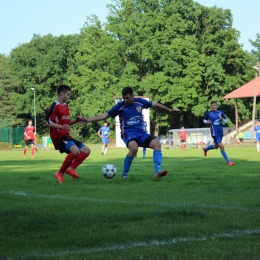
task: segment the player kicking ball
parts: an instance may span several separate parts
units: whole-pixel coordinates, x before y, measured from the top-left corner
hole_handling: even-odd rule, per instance
[[[178,110],[174,110],[163,105],[158,103],[150,102],[145,99],[141,98],[134,98],[133,88],[129,87],[125,87],[122,91],[122,97],[123,101],[120,102],[114,106],[110,110],[103,114],[98,115],[94,117],[85,119],[85,122],[94,122],[96,121],[105,120],[109,117],[114,118],[119,115],[120,119],[121,137],[129,151],[124,160],[123,169],[121,179],[126,179],[131,166],[133,160],[138,150],[138,147],[142,147],[149,148],[153,149],[153,158],[154,166],[155,178],[160,178],[165,176],[169,172],[166,170],[161,170],[162,156],[161,145],[158,139],[151,135],[146,132],[143,128],[142,110],[147,109],[151,107],[164,110],[168,112],[181,112]]]
[[[229,166],[233,166],[234,164],[228,157],[224,149],[224,146],[222,142],[223,134],[223,128],[222,123],[226,124],[227,122],[226,116],[222,110],[218,110],[217,102],[215,101],[211,101],[211,108],[212,110],[206,113],[203,121],[207,124],[210,124],[210,129],[211,135],[214,141],[214,145],[209,145],[208,147],[204,148],[203,147],[204,155],[205,156],[207,156],[207,152],[212,149],[216,149],[220,148],[221,152],[222,155],[228,164]]]

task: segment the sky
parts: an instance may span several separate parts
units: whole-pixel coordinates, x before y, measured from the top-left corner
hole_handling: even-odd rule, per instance
[[[17,47],[21,44],[30,42],[34,33],[43,36],[50,33],[54,36],[73,34],[79,34],[81,29],[86,21],[86,17],[93,14],[98,16],[101,21],[105,22],[109,11],[106,5],[113,3],[112,0],[0,0],[0,53],[8,55],[12,49]],[[239,43],[243,45],[243,50],[252,51],[252,46],[249,42],[249,39],[256,40],[256,34],[260,32],[259,14],[260,10],[260,0],[196,0],[201,4],[208,7],[216,6],[225,9],[230,9],[233,15],[233,27],[241,32]]]

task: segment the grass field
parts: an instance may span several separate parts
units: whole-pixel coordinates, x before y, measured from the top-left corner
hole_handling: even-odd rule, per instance
[[[101,145],[92,147],[92,154],[77,170],[80,175],[80,179],[73,179],[66,174],[64,184],[58,184],[53,175],[59,168],[65,156],[56,151],[39,151],[32,160],[29,149],[25,160],[22,156],[22,151],[0,151],[1,198],[0,211],[0,259],[118,259],[144,259],[169,260],[180,259],[260,259],[260,175],[259,166],[260,156],[255,147],[226,147],[227,153],[236,166],[228,167],[218,150],[211,150],[205,158],[201,149],[188,149],[184,151],[163,148],[163,168],[169,169],[169,174],[162,179],[154,180],[152,150],[147,150],[147,159],[141,159],[141,149],[133,164],[127,180],[119,180],[123,160],[127,152],[126,148],[109,148],[106,156],[101,156]],[[101,167],[107,163],[113,163],[118,169],[116,177],[110,180],[104,178],[101,173]]]

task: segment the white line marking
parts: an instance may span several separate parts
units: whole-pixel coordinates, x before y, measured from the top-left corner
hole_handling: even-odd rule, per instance
[[[79,197],[73,197],[57,195],[49,195],[41,194],[27,193],[23,191],[5,191],[1,193],[0,194],[7,194],[19,196],[24,196],[41,198],[54,199],[76,200],[89,201],[103,203],[114,203],[127,204],[148,205],[152,205],[174,207],[197,207],[204,208],[217,209],[228,210],[249,211],[255,211],[260,212],[260,209],[256,208],[250,208],[235,206],[227,206],[203,204],[189,203],[174,203],[148,202],[142,201],[144,202],[136,201],[117,200],[115,199],[99,199],[95,198]]]

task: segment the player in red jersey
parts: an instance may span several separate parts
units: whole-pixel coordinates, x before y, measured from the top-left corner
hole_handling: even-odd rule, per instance
[[[28,125],[25,129],[24,134],[25,143],[25,147],[23,151],[23,157],[26,158],[26,153],[29,145],[31,145],[31,154],[32,158],[34,158],[35,142],[34,144],[35,134],[35,128],[36,127],[32,126],[32,120],[29,120]]]
[[[186,130],[183,128],[185,127],[182,127],[179,133],[180,141],[180,146],[181,150],[183,150],[187,147],[186,146],[187,133]]]
[[[60,151],[60,153],[64,153],[64,152],[68,154],[65,159],[59,171],[54,174],[59,183],[63,183],[63,178],[65,172],[74,178],[79,178],[79,176],[75,170],[90,154],[90,149],[78,140],[73,139],[70,135],[70,126],[82,121],[82,117],[78,116],[73,120],[70,119],[70,114],[68,105],[66,103],[70,96],[71,88],[66,85],[60,85],[57,89],[57,100],[52,104],[47,113],[46,116],[47,125],[50,129],[50,136],[54,145],[55,149]]]

